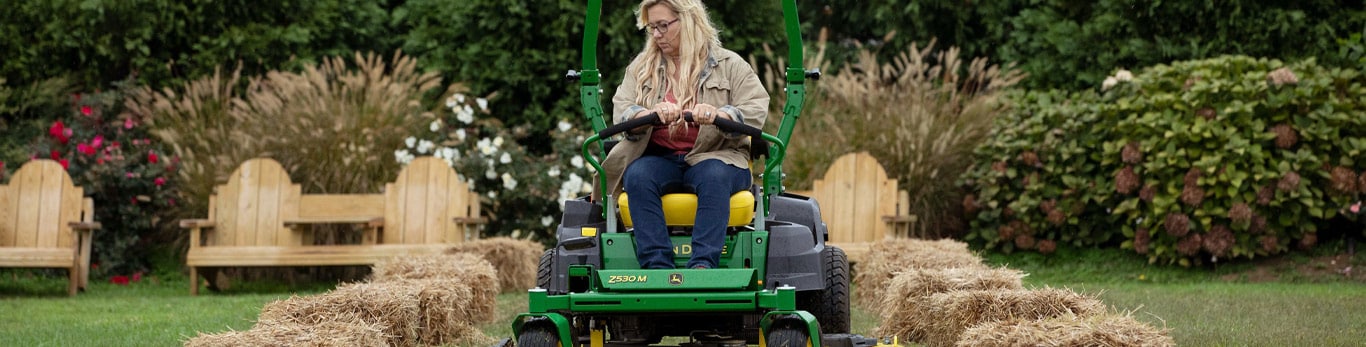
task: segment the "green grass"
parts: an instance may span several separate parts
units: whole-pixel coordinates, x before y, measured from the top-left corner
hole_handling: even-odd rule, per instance
[[[1169,328],[1179,346],[1301,345],[1326,346],[1357,345],[1366,340],[1366,282],[1357,277],[1346,279],[1319,264],[1328,254],[1342,254],[1330,246],[1317,254],[1294,254],[1269,260],[1193,269],[1147,265],[1142,259],[1122,251],[1061,249],[1058,254],[1047,257],[1032,253],[1011,255],[989,254],[984,257],[989,264],[1004,265],[1027,272],[1026,287],[1066,287],[1082,293],[1097,294],[1107,304],[1155,326]],[[176,346],[201,332],[210,333],[250,329],[264,304],[296,294],[309,295],[332,289],[331,283],[288,285],[246,282],[225,293],[206,292],[197,297],[189,296],[185,276],[170,274],[125,286],[93,281],[89,290],[73,298],[65,296],[64,275],[40,276],[42,272],[0,269],[0,344],[8,346]],[[526,307],[526,294],[512,293],[498,296],[498,311],[492,321],[480,326],[489,336],[499,339],[510,336],[510,319]],[[880,319],[857,307],[853,313],[854,332],[869,334]],[[1345,261],[1360,265],[1365,257],[1358,255]],[[1269,280],[1266,273],[1279,275]]]
[[[1148,265],[1143,258],[1124,251],[1062,249],[1055,256],[1047,257],[1035,253],[1011,255],[993,254],[984,256],[989,264],[1014,268],[1030,274],[1024,279],[1027,287],[1065,287],[1081,293],[1098,294],[1101,300],[1118,312],[1131,312],[1135,318],[1158,327],[1166,327],[1177,344],[1183,346],[1344,346],[1359,345],[1366,340],[1366,283],[1358,276],[1347,278],[1326,264],[1336,255],[1336,260],[1361,265],[1366,258],[1360,254],[1348,259],[1339,245],[1323,245],[1314,253],[1294,253],[1276,258],[1200,268],[1186,268]]]

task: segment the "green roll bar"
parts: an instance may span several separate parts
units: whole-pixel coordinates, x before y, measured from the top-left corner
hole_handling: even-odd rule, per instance
[[[777,136],[763,134],[763,138],[758,140],[771,142],[769,157],[761,176],[763,184],[760,198],[756,199],[761,213],[756,220],[756,229],[763,230],[763,220],[769,216],[769,198],[784,191],[781,165],[796,122],[801,114],[806,93],[804,84],[807,77],[818,78],[819,72],[815,70],[808,71],[803,68],[804,56],[796,0],[782,0],[785,28],[789,45],[785,87],[786,101],[782,109],[784,115]],[[582,52],[582,70],[569,72],[567,76],[580,82],[580,102],[587,120],[595,133],[603,131],[607,126],[600,100],[601,95],[601,75],[596,63],[597,41],[602,4],[602,0],[588,0]],[[605,152],[604,141],[595,134],[584,141],[582,148],[583,156],[598,173],[600,196],[604,198],[604,216],[607,220],[608,232],[615,232],[615,201],[609,198],[608,186],[600,160],[591,155],[590,146],[596,142],[600,151]]]

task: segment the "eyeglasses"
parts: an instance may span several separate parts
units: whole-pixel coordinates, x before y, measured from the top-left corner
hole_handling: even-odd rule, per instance
[[[673,21],[651,24],[646,25],[647,32],[653,32],[663,34],[667,32],[670,25],[680,20],[676,17]]]

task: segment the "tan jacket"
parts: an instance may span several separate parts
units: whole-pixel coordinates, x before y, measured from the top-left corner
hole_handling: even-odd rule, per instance
[[[742,120],[745,124],[762,129],[768,111],[769,95],[750,65],[737,54],[729,50],[719,48],[710,55],[700,79],[700,102],[716,106],[723,112],[727,112],[733,120]],[[700,128],[693,148],[684,158],[689,165],[695,165],[706,159],[718,159],[730,165],[742,168],[749,168],[749,136],[722,132],[713,125],[705,125]],[[664,91],[649,85],[650,81],[638,81],[633,74],[627,73],[613,98],[614,110],[614,123],[624,122],[630,117],[664,100]],[[603,166],[613,196],[623,189],[621,182],[625,168],[634,160],[642,155],[648,144],[653,127],[644,127],[643,131],[628,131],[624,140],[617,144],[604,161]],[[646,105],[636,105],[638,85],[646,83],[644,90],[651,95]],[[658,68],[664,69],[662,60]]]

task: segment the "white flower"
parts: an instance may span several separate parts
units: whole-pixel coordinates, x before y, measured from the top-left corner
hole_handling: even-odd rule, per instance
[[[454,95],[453,95],[447,99],[446,98],[445,104],[447,108],[451,108],[453,109],[457,104],[457,102]]]
[[[492,144],[489,138],[484,138],[479,140],[476,144],[476,146],[480,153],[485,156],[490,156],[497,151]]]
[[[432,122],[429,127],[430,131],[434,132],[438,132],[442,127],[442,120],[438,119]]]
[[[498,178],[498,173],[491,167],[487,169],[485,173],[485,177],[488,179],[494,179]]]
[[[586,181],[581,183],[580,189],[580,193],[591,193],[592,191],[593,185],[589,182]]]
[[[577,155],[570,159],[570,164],[576,168],[583,168],[584,164],[583,158],[581,156]]]
[[[409,137],[405,138],[404,142],[408,148],[412,148],[416,145],[417,141],[418,140],[414,137]]]
[[[1123,82],[1132,81],[1133,77],[1132,73],[1127,70],[1121,69],[1116,72],[1114,77],[1119,81]]]
[[[504,152],[501,157],[500,156],[499,162],[503,164],[507,164],[511,162],[511,157],[509,153],[505,152]]]
[[[476,98],[476,102],[478,106],[479,106],[481,110],[488,110],[488,100],[484,98]]]
[[[458,93],[453,95],[454,98],[457,103],[464,103],[465,101],[465,95],[462,93]]]
[[[553,166],[555,167],[550,168],[547,173],[550,177],[558,177],[560,173],[558,166]]]
[[[497,197],[497,192],[495,191],[489,191],[487,194],[487,196],[491,199],[496,199]]]
[[[416,158],[405,149],[399,149],[394,152],[396,162],[403,164],[407,164]]]
[[[464,128],[461,128],[456,131],[456,136],[459,141],[464,141],[466,138],[466,132]]]
[[[560,132],[564,132],[568,131],[572,128],[572,124],[566,121],[562,120],[558,123],[557,127]]]
[[[458,149],[454,148],[446,147],[438,149],[437,156],[444,159],[453,160],[459,160],[461,155]]]
[[[504,173],[501,177],[503,184],[504,188],[508,190],[515,189],[518,183],[515,178],[510,175],[510,173]]]
[[[544,226],[550,226],[554,219],[552,216],[543,216],[541,220],[541,224]]]
[[[1112,76],[1108,77],[1103,81],[1102,86],[1102,91],[1106,91],[1114,87],[1118,82],[1116,78]]]
[[[474,118],[473,110],[467,105],[463,107],[459,107],[454,109],[457,119],[463,123],[468,124],[473,122]]]
[[[492,143],[494,147],[501,147],[501,146],[504,142],[503,138],[500,136],[498,136],[494,138]]]
[[[422,154],[426,154],[437,146],[433,142],[426,140],[421,140],[417,147],[417,151]]]

